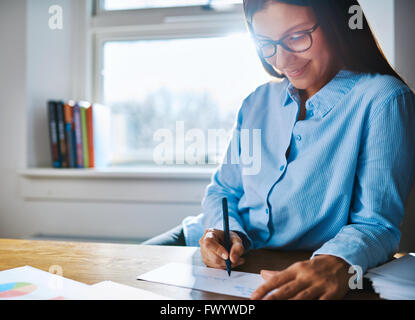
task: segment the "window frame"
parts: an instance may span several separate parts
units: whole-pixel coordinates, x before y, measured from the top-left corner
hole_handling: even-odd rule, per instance
[[[102,73],[104,60],[104,43],[111,41],[125,41],[183,39],[223,36],[230,33],[247,32],[247,28],[244,20],[242,3],[232,5],[233,10],[220,11],[215,10],[209,11],[204,10],[199,6],[139,9],[125,10],[115,10],[107,11],[102,9],[102,0],[94,0],[90,26],[90,38],[92,53],[91,97],[93,101],[103,102],[104,95],[103,88],[104,74]],[[207,162],[204,167],[212,167]]]
[[[147,14],[148,13],[155,10],[159,11],[162,10],[166,12],[166,13],[173,12],[180,10],[182,15],[184,10],[198,11],[202,10],[207,11],[206,9],[203,9],[203,5],[176,6],[166,7],[144,8],[129,9],[111,10],[104,10],[104,0],[94,0],[94,15],[101,15],[106,13],[115,12],[130,11],[128,12],[135,11],[141,11],[145,10]],[[242,8],[242,0],[241,2],[232,4],[226,4],[225,10],[228,11],[227,7],[233,8],[240,7]],[[213,5],[211,11],[216,11],[221,10],[219,6],[215,6],[217,0],[213,0]],[[205,0],[206,4],[208,3],[208,0]]]
[[[207,12],[199,6],[171,8],[122,10],[120,11],[107,11],[100,9],[102,0],[94,0],[94,10],[91,21],[91,31],[92,53],[94,63],[92,67],[92,97],[94,101],[103,101],[103,90],[102,86],[103,76],[100,72],[103,66],[103,46],[105,42],[112,41],[120,41],[178,39],[222,36],[228,33],[243,32],[247,31],[245,23],[241,16],[243,12],[242,4],[233,5],[234,10],[225,12],[219,11],[212,11]],[[195,17],[201,20],[195,22]]]

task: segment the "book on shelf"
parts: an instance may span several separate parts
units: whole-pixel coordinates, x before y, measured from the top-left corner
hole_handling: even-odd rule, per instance
[[[88,147],[89,159],[89,165],[90,169],[95,167],[94,158],[94,143],[93,138],[94,134],[93,125],[93,105],[90,105],[86,110],[86,114],[87,134]]]
[[[81,114],[80,107],[79,103],[75,103],[74,108],[74,113],[75,135],[75,140],[76,152],[77,156],[76,165],[77,168],[83,168],[84,166],[83,149],[82,133],[81,118]]]
[[[56,104],[57,119],[58,135],[57,133],[58,138],[59,148],[58,147],[59,152],[59,156],[62,168],[67,168],[68,166],[67,157],[66,136],[65,130],[64,113],[64,102],[62,101],[56,101],[55,106]]]
[[[84,168],[89,168],[89,157],[88,136],[87,127],[86,112],[86,108],[88,108],[89,107],[86,102],[84,102],[80,104],[80,111],[81,127],[82,143],[83,163]]]
[[[67,142],[67,156],[68,160],[67,160],[70,168],[75,168],[76,166],[76,155],[75,134],[74,121],[73,112],[73,108],[76,102],[72,101],[67,101],[64,105],[65,130],[66,134]]]
[[[51,152],[52,164],[54,168],[88,168],[105,167],[110,164],[110,127],[111,115],[109,107],[101,104],[94,104],[84,101],[55,101],[51,100],[47,102],[48,112],[49,135]]]
[[[52,166],[56,168],[57,168],[61,167],[61,163],[59,155],[58,133],[57,120],[56,104],[55,101],[48,101],[47,106],[48,104],[48,115],[49,135],[50,143],[52,158]]]

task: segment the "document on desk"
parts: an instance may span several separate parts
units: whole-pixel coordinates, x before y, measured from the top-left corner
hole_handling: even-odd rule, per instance
[[[253,291],[265,281],[259,274],[248,273],[244,272],[233,271],[229,277],[226,270],[197,266],[188,264],[170,263],[159,268],[146,273],[139,276],[138,279],[153,282],[161,283],[175,286],[195,289],[222,294],[246,298],[250,297]]]
[[[171,300],[172,298],[154,293],[143,289],[135,288],[114,282],[110,281],[104,281],[90,286],[99,291],[99,299],[102,300]]]
[[[384,299],[395,300],[415,300],[415,253],[410,253],[398,259],[394,259],[378,267],[374,268],[368,270],[364,277],[369,278],[375,291]]]
[[[89,285],[69,279],[63,277],[56,274],[51,273],[28,266],[24,266],[3,271],[0,272],[0,301],[5,300],[87,300],[94,299],[96,292],[92,290]]]

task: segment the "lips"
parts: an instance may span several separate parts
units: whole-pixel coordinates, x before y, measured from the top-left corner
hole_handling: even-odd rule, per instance
[[[304,72],[306,68],[309,64],[310,62],[308,63],[302,67],[298,69],[293,69],[289,71],[290,70],[285,70],[286,75],[293,78],[301,76]]]

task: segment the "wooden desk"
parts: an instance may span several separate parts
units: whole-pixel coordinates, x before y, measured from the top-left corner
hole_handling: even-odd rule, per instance
[[[0,270],[4,270],[27,265],[46,271],[53,265],[58,265],[62,268],[64,277],[88,284],[94,284],[105,280],[109,280],[131,286],[140,288],[177,299],[191,300],[196,299],[240,299],[240,298],[160,284],[136,280],[138,275],[146,272],[170,262],[178,262],[204,266],[198,247],[178,247],[134,245],[99,243],[69,242],[43,241],[4,239],[0,239]],[[311,252],[283,252],[267,250],[254,250],[246,254],[246,264],[234,270],[258,273],[260,269],[269,269],[280,270],[285,268],[297,261],[309,259]],[[345,299],[379,299],[377,294],[366,289],[350,291]]]

